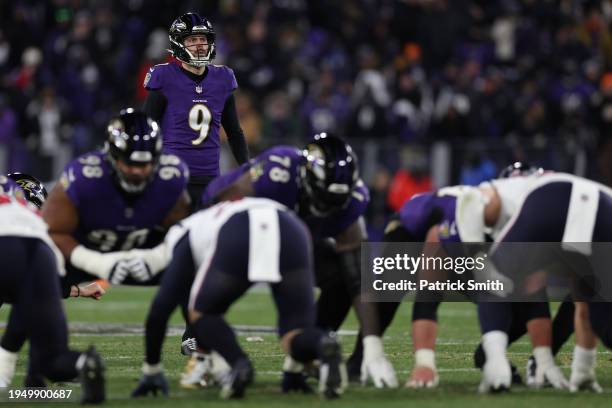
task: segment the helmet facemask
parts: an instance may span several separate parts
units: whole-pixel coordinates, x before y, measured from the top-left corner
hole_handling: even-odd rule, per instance
[[[348,147],[349,154],[344,157],[326,157],[325,150],[316,144],[309,144],[304,151],[305,164],[300,168],[302,197],[300,206],[301,210],[317,217],[325,217],[345,208],[349,203],[358,178],[358,174],[354,156]]]
[[[162,140],[158,125],[144,114],[130,109],[110,122],[108,128],[108,139],[106,145],[107,154],[115,175],[116,180],[120,188],[128,194],[141,194],[154,176],[157,168],[162,147]],[[142,167],[151,166],[150,170],[146,177],[137,180],[124,172],[121,167]]]

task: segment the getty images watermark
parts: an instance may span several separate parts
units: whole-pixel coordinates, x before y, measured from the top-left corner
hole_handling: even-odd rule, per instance
[[[609,271],[612,264],[612,243],[503,243],[499,244],[483,243],[442,243],[429,244],[405,242],[383,243],[362,243],[361,254],[361,292],[364,300],[378,302],[409,300],[430,301],[498,301],[527,302],[549,300],[561,300],[571,293],[575,300],[612,302],[612,275]]]
[[[398,253],[393,256],[379,256],[373,258],[371,270],[374,275],[379,275],[378,279],[374,278],[372,288],[376,291],[422,291],[426,290],[431,291],[504,291],[504,282],[499,279],[486,279],[481,282],[474,279],[461,279],[462,275],[467,272],[479,272],[485,270],[487,253],[472,257],[454,257],[426,256],[422,254],[416,257],[403,253]],[[385,281],[381,275],[392,271],[410,275],[411,279],[400,279],[400,281]],[[432,277],[427,271],[443,271],[451,279],[441,280],[431,279]],[[418,272],[422,272],[422,279],[412,279]],[[452,273],[459,276],[452,280]]]

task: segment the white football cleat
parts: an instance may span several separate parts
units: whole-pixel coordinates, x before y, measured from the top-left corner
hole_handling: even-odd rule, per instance
[[[203,353],[193,352],[186,366],[184,371],[181,376],[180,387],[187,389],[193,389],[203,387],[207,387],[211,385],[210,376],[212,369],[212,362],[209,356]]]

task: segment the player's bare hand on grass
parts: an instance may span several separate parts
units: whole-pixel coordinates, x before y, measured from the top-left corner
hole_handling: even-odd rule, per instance
[[[78,296],[83,297],[91,298],[95,300],[99,300],[106,292],[102,286],[96,282],[92,282],[92,283],[79,287],[80,292]]]
[[[436,370],[429,367],[418,366],[414,368],[410,376],[405,385],[408,388],[433,388],[438,386],[439,382],[439,378]]]

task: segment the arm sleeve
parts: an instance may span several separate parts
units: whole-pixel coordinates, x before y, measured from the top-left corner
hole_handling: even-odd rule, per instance
[[[150,90],[148,93],[143,105],[143,111],[150,117],[157,122],[161,122],[164,113],[167,105],[167,99],[160,90]]]
[[[248,161],[249,157],[248,149],[243,131],[241,128],[239,123],[235,105],[235,100],[233,94],[230,94],[225,103],[222,114],[221,123],[226,132],[232,152],[238,164],[240,165]]]

